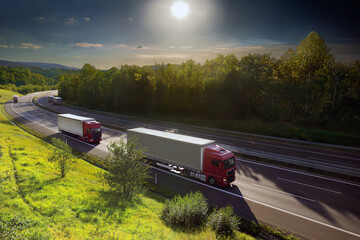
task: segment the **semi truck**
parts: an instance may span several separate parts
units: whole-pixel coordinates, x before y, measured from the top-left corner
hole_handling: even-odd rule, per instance
[[[102,135],[101,124],[93,118],[84,117],[71,114],[58,114],[58,127],[59,131],[72,136],[76,137],[81,140],[86,142],[93,143],[100,142],[102,139]]]
[[[17,95],[13,95],[13,103],[17,103],[19,98],[19,96]]]
[[[52,103],[53,102],[53,98],[54,96],[53,95],[49,95],[48,98],[48,103]]]
[[[134,139],[140,148],[145,149],[144,153],[147,159],[159,166],[164,167],[181,174],[207,182],[211,185],[227,186],[235,180],[235,174],[236,170],[234,154],[216,144],[214,140],[204,139],[185,135],[143,128],[127,129],[127,140]]]
[[[60,97],[53,97],[53,104],[56,105],[62,105],[62,98]]]

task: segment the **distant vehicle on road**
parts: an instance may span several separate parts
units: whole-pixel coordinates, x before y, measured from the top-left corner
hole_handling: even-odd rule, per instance
[[[93,143],[100,142],[102,139],[102,135],[101,124],[93,118],[84,117],[76,115],[70,114],[58,114],[58,127],[59,131],[66,133],[66,134],[74,136],[81,140],[86,142]]]
[[[145,155],[155,164],[169,169],[174,172],[183,174],[183,175],[199,179],[212,185],[226,186],[235,180],[235,172],[236,170],[234,154],[231,152],[215,144],[215,141],[178,134],[166,132],[143,128],[127,129],[127,139],[135,138],[140,147],[145,147]]]
[[[13,103],[17,103],[19,98],[19,96],[17,95],[13,95]]]
[[[62,105],[62,98],[60,97],[53,97],[53,104],[56,105]]]
[[[52,103],[53,101],[54,96],[53,95],[49,95],[48,98],[48,103]]]

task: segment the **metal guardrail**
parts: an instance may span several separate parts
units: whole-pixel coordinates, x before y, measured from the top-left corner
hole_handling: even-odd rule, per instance
[[[218,144],[225,148],[234,152],[249,156],[261,158],[270,160],[274,160],[280,162],[292,164],[305,167],[309,167],[315,169],[341,174],[354,177],[360,178],[360,169],[346,166],[338,164],[319,162],[320,161],[312,161],[308,159],[300,158],[293,157],[270,153],[252,150],[242,148],[234,146],[223,144]]]

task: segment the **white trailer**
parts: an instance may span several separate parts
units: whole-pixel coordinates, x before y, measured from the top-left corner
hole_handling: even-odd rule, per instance
[[[93,118],[84,117],[71,114],[58,114],[58,125],[59,131],[63,131],[71,134],[79,136],[84,137],[83,124],[83,122],[95,121],[95,119]]]
[[[127,137],[128,141],[135,138],[140,148],[145,148],[144,153],[151,161],[157,165],[168,169],[174,172],[198,179],[202,181],[207,182],[212,185],[226,186],[235,180],[235,175],[236,167],[234,155],[233,153],[215,144],[215,141],[206,139],[155,130],[142,128],[136,128],[127,130]]]
[[[215,141],[211,140],[194,137],[149,129],[141,128],[136,128],[127,130],[127,139],[135,138],[140,147],[146,147],[144,154],[146,154],[148,158],[165,163],[171,164],[191,170],[199,173],[203,171],[203,162],[204,150],[208,145],[213,145]]]

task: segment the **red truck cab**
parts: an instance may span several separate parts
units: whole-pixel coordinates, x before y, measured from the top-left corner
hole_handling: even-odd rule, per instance
[[[13,95],[13,103],[17,103],[19,98],[19,96],[17,95]]]
[[[101,125],[99,122],[95,121],[84,121],[83,124],[83,137],[80,137],[81,140],[92,143],[99,142],[102,140],[102,136]]]
[[[210,184],[213,185],[226,186],[230,184],[231,182],[235,181],[235,172],[236,170],[235,157],[233,153],[217,145],[212,145],[204,149],[203,166],[203,172],[206,177],[206,181]]]

